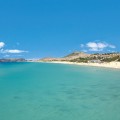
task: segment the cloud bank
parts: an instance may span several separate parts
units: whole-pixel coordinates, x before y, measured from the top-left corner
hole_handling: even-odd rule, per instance
[[[117,47],[115,45],[109,44],[105,42],[89,42],[85,44],[81,44],[80,47],[86,49],[86,51],[95,51],[93,52],[104,51],[106,49],[114,49]]]
[[[4,42],[0,42],[0,53],[5,54],[14,54],[27,53],[28,51],[21,50],[17,49],[4,49],[5,43]]]
[[[28,52],[29,51],[17,50],[19,49],[15,49],[13,50],[3,50],[2,53],[7,53],[16,54]]]

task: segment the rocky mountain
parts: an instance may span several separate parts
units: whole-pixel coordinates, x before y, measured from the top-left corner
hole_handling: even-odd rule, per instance
[[[82,52],[74,52],[64,57],[60,58],[49,58],[51,57],[47,58],[40,59],[40,61],[48,62],[51,61],[62,61],[77,62],[107,62],[116,61],[120,61],[120,53],[106,53],[102,54],[98,53],[94,54],[89,54]]]
[[[0,59],[0,62],[23,62],[27,61],[23,58],[3,58],[5,59]]]
[[[64,57],[62,57],[66,60],[71,60],[79,58],[85,58],[90,56],[91,55],[83,52],[74,52],[70,54]]]

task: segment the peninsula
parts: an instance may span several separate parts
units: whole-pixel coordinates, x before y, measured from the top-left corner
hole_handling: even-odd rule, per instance
[[[38,62],[48,62],[55,63],[70,64],[82,65],[93,66],[105,67],[116,68],[120,68],[120,53],[102,53],[104,54],[97,53],[93,54],[89,54],[82,52],[74,52],[64,57],[60,58],[52,58],[50,57],[39,59]]]

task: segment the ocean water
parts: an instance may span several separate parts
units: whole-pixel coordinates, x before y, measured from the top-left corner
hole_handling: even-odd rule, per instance
[[[0,120],[120,120],[120,70],[104,68],[92,67],[81,66],[73,65],[58,64],[42,63],[0,63]]]

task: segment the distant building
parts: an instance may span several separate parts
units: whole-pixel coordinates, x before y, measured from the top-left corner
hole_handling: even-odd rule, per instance
[[[88,63],[101,63],[101,61],[99,60],[89,60]]]

